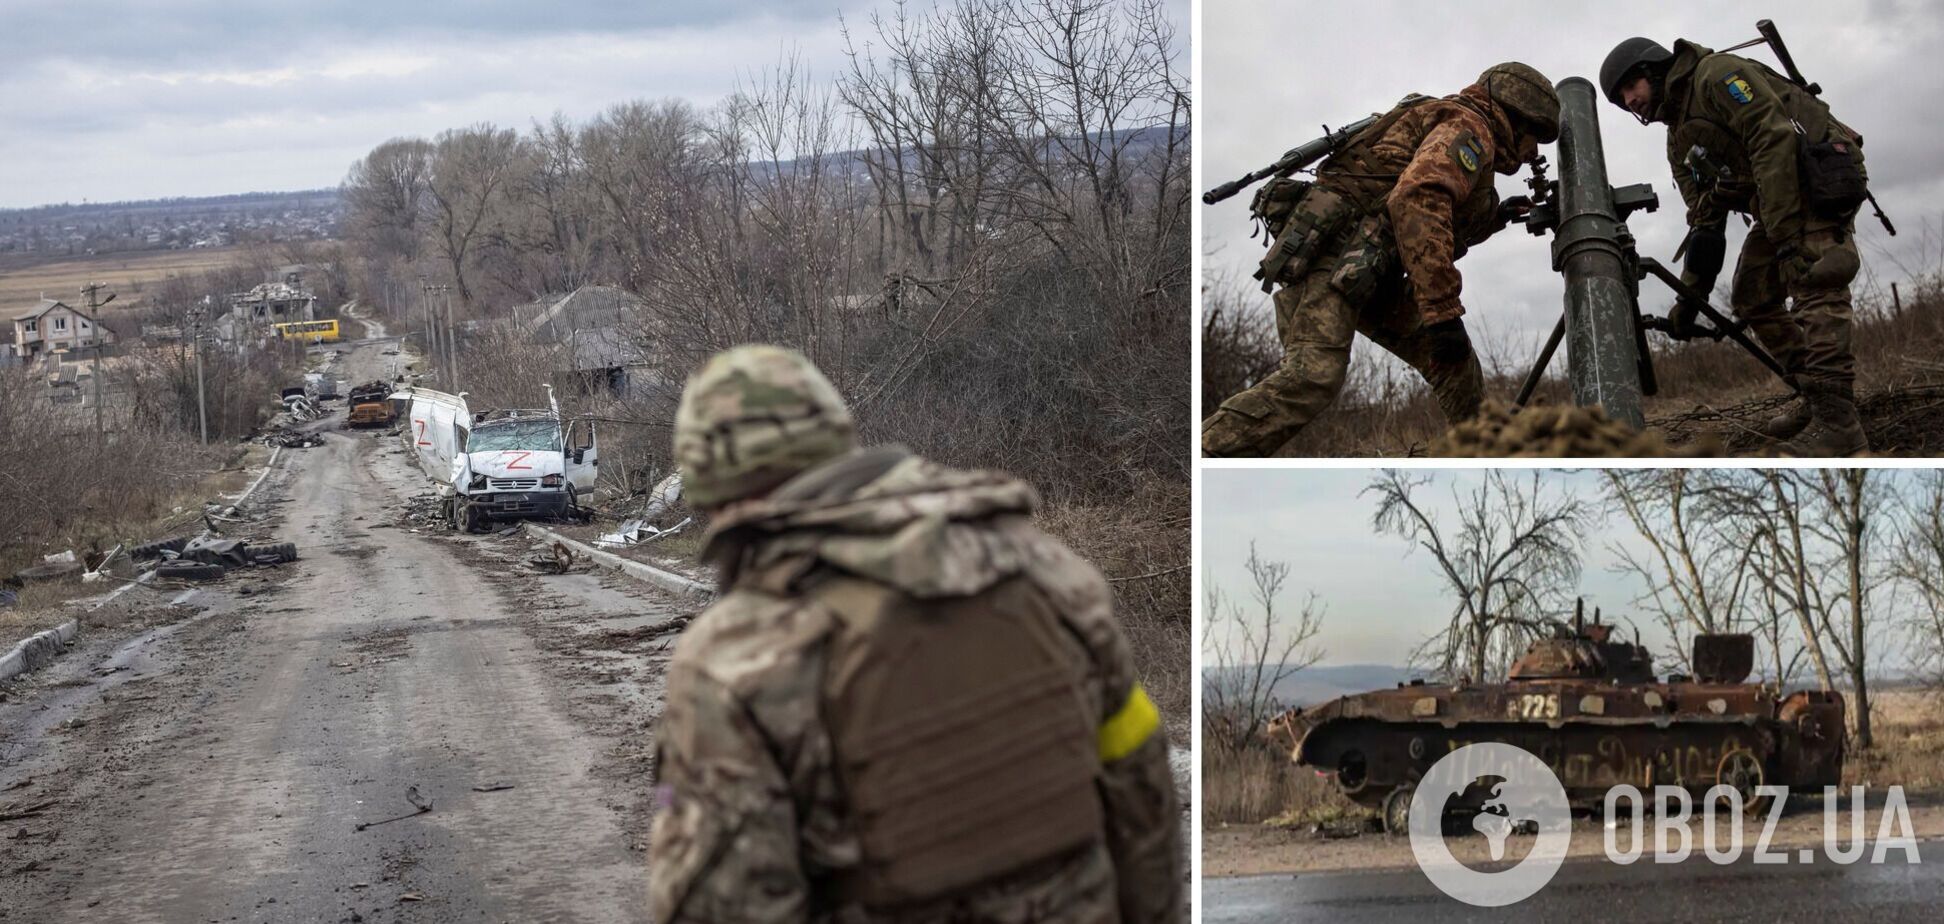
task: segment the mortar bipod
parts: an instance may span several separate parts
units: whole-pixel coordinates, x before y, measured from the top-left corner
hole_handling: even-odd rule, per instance
[[[1634,260],[1639,280],[1651,276],[1663,282],[1679,296],[1691,302],[1713,326],[1697,326],[1687,333],[1715,341],[1732,340],[1777,376],[1792,392],[1799,393],[1799,389],[1778,361],[1746,333],[1746,325],[1729,318],[1711,304],[1705,293],[1687,284],[1658,260],[1647,256]],[[1636,301],[1636,339],[1643,394],[1652,396],[1657,390],[1657,383],[1644,335],[1645,331],[1652,330],[1673,335],[1677,333],[1668,318],[1640,312]],[[1566,322],[1563,312],[1522,386],[1514,404],[1519,407],[1526,406],[1565,335]]]

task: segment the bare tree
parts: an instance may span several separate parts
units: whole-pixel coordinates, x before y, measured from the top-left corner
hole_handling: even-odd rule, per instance
[[[1732,515],[1746,523],[1752,551],[1751,573],[1762,586],[1763,604],[1778,627],[1785,613],[1794,620],[1824,691],[1834,690],[1834,682],[1825,651],[1820,624],[1827,602],[1821,587],[1822,566],[1815,556],[1814,535],[1808,527],[1814,496],[1805,493],[1802,482],[1781,470],[1766,470],[1740,476],[1746,483]],[[1780,642],[1779,627],[1774,637]],[[1778,675],[1778,684],[1787,678]]]
[[[1203,647],[1207,655],[1203,699],[1204,733],[1219,735],[1236,748],[1253,743],[1279,708],[1275,692],[1286,681],[1322,658],[1323,650],[1312,641],[1321,628],[1324,610],[1312,593],[1294,614],[1279,611],[1278,604],[1291,567],[1288,563],[1262,560],[1253,541],[1244,566],[1249,575],[1252,611],[1229,599],[1211,580],[1205,590]]]
[[[518,136],[514,131],[482,124],[468,128],[449,130],[440,134],[431,150],[429,180],[425,187],[430,199],[435,247],[446,262],[463,305],[470,306],[475,296],[469,281],[469,254],[485,233],[486,221],[502,200],[518,145]]]
[[[1917,476],[1920,480],[1902,498],[1903,523],[1897,533],[1890,566],[1892,576],[1911,591],[1915,602],[1909,615],[1907,627],[1912,643],[1913,660],[1935,685],[1944,685],[1944,472],[1930,471]]]
[[[1447,678],[1463,673],[1477,682],[1501,678],[1521,645],[1563,610],[1563,602],[1580,573],[1579,543],[1595,515],[1594,507],[1574,494],[1548,492],[1537,470],[1523,482],[1515,474],[1496,469],[1485,472],[1475,488],[1462,495],[1452,490],[1459,521],[1455,533],[1443,530],[1438,515],[1420,502],[1417,491],[1433,479],[1395,470],[1383,471],[1362,493],[1376,495],[1375,529],[1403,537],[1431,555],[1456,601],[1447,628],[1425,641],[1412,660],[1428,662]]]
[[[1673,642],[1672,658],[1692,672],[1689,640],[1691,635],[1739,631],[1747,621],[1760,621],[1751,612],[1751,593],[1758,581],[1749,574],[1755,547],[1737,529],[1740,523],[1722,514],[1740,494],[1732,484],[1723,484],[1716,472],[1699,469],[1609,469],[1604,472],[1611,504],[1624,516],[1644,549],[1644,555],[1619,542],[1610,547],[1618,559],[1617,570],[1636,576],[1647,588],[1633,601],[1656,617],[1667,630]]]
[[[1855,699],[1856,742],[1861,749],[1872,747],[1869,687],[1868,629],[1870,620],[1870,595],[1883,581],[1875,545],[1880,531],[1877,513],[1885,505],[1879,470],[1864,468],[1789,470],[1790,476],[1806,483],[1819,499],[1819,515],[1810,526],[1835,552],[1829,568],[1838,577],[1840,589],[1823,609],[1820,629],[1848,675]]]
[[[418,259],[425,210],[431,175],[432,144],[420,138],[402,138],[385,141],[352,165],[341,187],[347,208],[347,224],[353,238],[377,253],[396,257],[408,263]]]

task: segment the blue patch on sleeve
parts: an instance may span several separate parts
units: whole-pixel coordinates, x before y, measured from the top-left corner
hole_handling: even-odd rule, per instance
[[[1753,100],[1753,90],[1750,84],[1737,73],[1732,73],[1724,79],[1723,83],[1732,99],[1739,104],[1747,104]]]

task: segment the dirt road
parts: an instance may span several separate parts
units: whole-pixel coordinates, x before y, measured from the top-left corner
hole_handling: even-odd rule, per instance
[[[138,592],[141,606],[170,608],[158,627],[130,637],[94,637],[0,704],[0,921],[645,921],[646,762],[667,640],[653,629],[698,607],[620,579],[585,573],[547,577],[522,571],[526,539],[419,533],[396,523],[401,500],[421,487],[393,439],[334,429],[317,448],[287,451],[251,506],[262,519],[247,529],[298,543],[303,560],[270,573],[240,573],[203,589]],[[374,378],[393,362],[383,341],[349,345],[341,366],[348,382]],[[393,821],[415,811],[410,790],[432,811]]]

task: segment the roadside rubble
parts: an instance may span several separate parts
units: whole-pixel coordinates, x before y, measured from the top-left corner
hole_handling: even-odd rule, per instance
[[[682,500],[682,476],[677,471],[663,479],[648,493],[645,504],[637,516],[624,520],[617,529],[593,539],[593,545],[606,548],[621,548],[655,540],[677,533],[692,523],[693,518],[686,516],[672,526],[664,527],[655,524],[671,515]]]
[[[278,565],[296,561],[299,557],[293,543],[263,543],[252,545],[242,540],[214,537],[182,538],[151,541],[137,547],[129,555],[139,562],[153,562],[142,566],[159,578],[198,581],[221,579],[231,569]]]
[[[309,448],[322,445],[324,441],[323,437],[315,433],[304,432],[286,425],[276,425],[259,434],[255,439],[264,445],[288,448]]]

